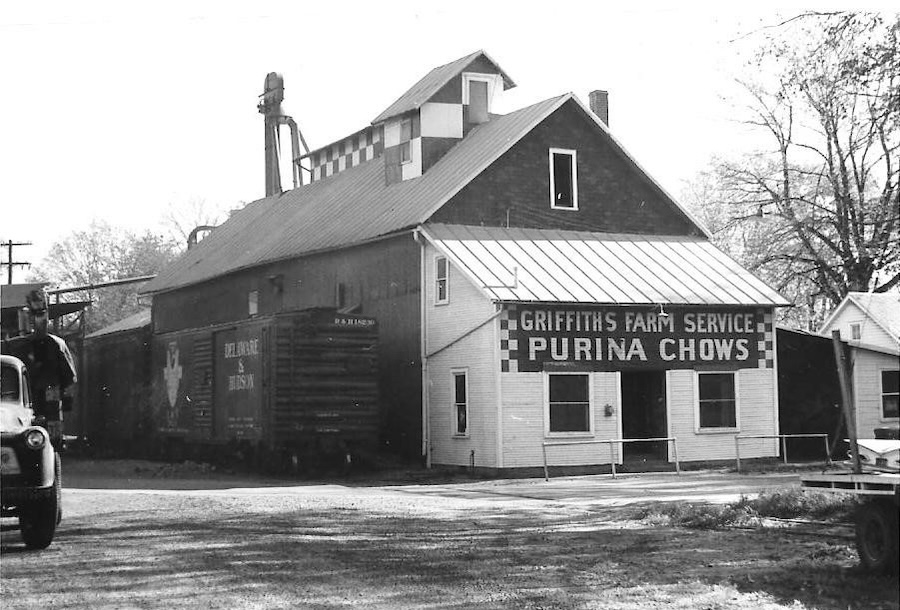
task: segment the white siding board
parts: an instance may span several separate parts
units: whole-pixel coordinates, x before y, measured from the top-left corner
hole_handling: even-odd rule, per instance
[[[861,336],[859,342],[865,344],[885,347],[891,349],[897,349],[899,343],[894,339],[877,323],[853,302],[849,301],[846,305],[830,323],[828,327],[822,329],[821,333],[825,336],[830,336],[832,330],[839,330],[843,341],[852,341],[851,324],[860,324]]]
[[[698,402],[696,373],[692,370],[672,370],[667,375],[667,398],[669,406],[669,419],[670,435],[677,438],[679,460],[688,461],[729,460],[735,458],[735,435],[777,434],[777,409],[775,399],[775,377],[773,369],[742,369],[737,374],[737,388],[739,431],[713,432],[698,432],[697,409]],[[774,439],[748,439],[740,441],[741,458],[771,457],[777,455],[778,442]]]
[[[425,297],[426,301],[426,353],[438,352],[427,359],[427,387],[429,411],[428,432],[432,464],[468,466],[474,449],[476,467],[497,467],[496,434],[497,419],[496,398],[496,370],[499,366],[495,359],[494,343],[496,318],[485,324],[495,310],[494,306],[452,262],[448,260],[449,302],[444,305],[434,305],[435,287],[435,271],[434,260],[439,252],[429,245],[426,249]],[[453,437],[451,381],[451,369],[468,369],[469,408],[468,437]],[[460,339],[467,332],[477,327],[475,331]]]
[[[852,378],[858,438],[873,438],[875,428],[900,422],[900,418],[882,418],[881,389],[881,370],[895,370],[899,367],[897,357],[868,350],[853,349],[853,374]]]
[[[542,373],[502,373],[501,378],[501,387],[503,406],[503,427],[504,465],[508,468],[540,466],[543,462],[541,445],[544,435],[543,392]]]

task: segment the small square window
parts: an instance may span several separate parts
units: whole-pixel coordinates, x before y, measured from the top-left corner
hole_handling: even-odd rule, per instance
[[[588,374],[548,374],[549,412],[548,416],[550,433],[571,432],[591,432],[590,378]]]
[[[900,417],[900,370],[882,370],[881,376],[882,418],[895,418]]]
[[[551,209],[561,209],[578,210],[576,150],[550,149],[549,159],[550,165],[550,187]]]
[[[436,280],[435,291],[435,304],[445,304],[449,302],[449,269],[446,257],[439,256],[435,260],[435,276]]]
[[[698,373],[699,391],[699,428],[737,428],[736,408],[735,373]]]
[[[452,372],[453,382],[453,432],[454,436],[464,436],[468,434],[468,398],[467,375],[465,371]]]

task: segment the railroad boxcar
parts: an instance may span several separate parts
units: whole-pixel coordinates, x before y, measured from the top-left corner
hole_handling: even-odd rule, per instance
[[[268,468],[309,469],[347,463],[375,453],[378,443],[377,324],[374,318],[336,312],[332,309],[313,309],[252,318],[243,322],[157,334],[152,337],[152,391],[154,444],[165,458],[209,457],[240,460]]]

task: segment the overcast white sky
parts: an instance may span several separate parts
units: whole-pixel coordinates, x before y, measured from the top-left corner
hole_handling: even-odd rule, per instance
[[[732,107],[723,100],[741,73],[741,53],[753,40],[744,35],[802,10],[802,5],[751,3],[741,3],[747,10],[673,7],[592,2],[496,2],[460,0],[450,3],[372,1],[230,3],[181,0],[170,4],[90,1],[5,3],[0,18],[0,238],[35,243],[16,252],[15,259],[37,262],[55,241],[98,218],[135,231],[156,230],[167,207],[204,199],[212,208],[227,209],[263,197],[263,117],[255,109],[267,71],[280,71],[285,77],[285,109],[294,116],[311,147],[316,148],[363,127],[430,69],[482,48],[487,51],[519,85],[495,100],[501,113],[570,91],[586,102],[589,90],[610,91],[610,125],[620,142],[676,197],[686,181],[705,166],[708,158],[746,145]]]

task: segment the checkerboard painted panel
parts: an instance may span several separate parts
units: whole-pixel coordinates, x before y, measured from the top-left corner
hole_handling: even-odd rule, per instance
[[[331,145],[327,149],[322,150],[311,157],[312,164],[311,173],[312,181],[320,180],[370,160],[381,156],[383,152],[383,145],[381,128],[374,128],[347,138]]]

